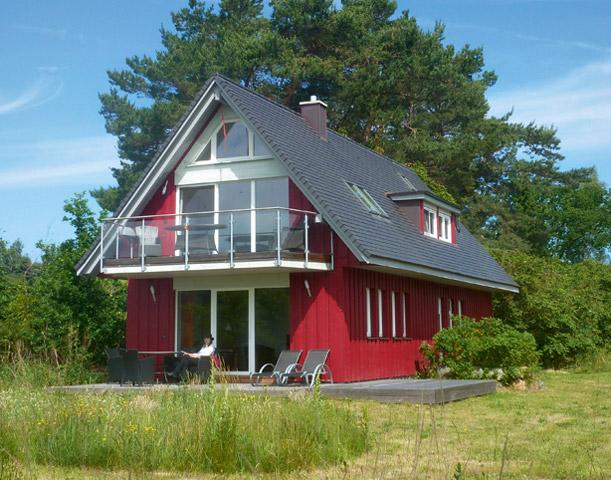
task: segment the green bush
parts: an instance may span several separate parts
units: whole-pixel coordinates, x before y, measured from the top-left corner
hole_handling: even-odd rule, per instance
[[[449,367],[452,377],[462,379],[477,378],[483,376],[476,373],[477,367],[482,368],[484,375],[492,369],[500,368],[504,371],[500,380],[503,384],[510,384],[522,376],[531,374],[537,367],[539,358],[534,337],[526,332],[520,332],[497,318],[486,318],[479,321],[463,316],[454,318],[454,326],[449,329],[443,329],[433,337],[433,345],[424,342],[420,348],[425,358],[426,364],[426,371],[430,374],[437,371],[441,367]]]
[[[490,253],[520,285],[520,292],[516,294],[495,293],[492,298],[495,315],[519,330],[530,332],[536,340],[542,363],[545,367],[560,367],[577,363],[596,354],[598,350],[611,347],[611,266],[593,261],[570,263],[553,258],[548,258],[512,251],[494,250]]]

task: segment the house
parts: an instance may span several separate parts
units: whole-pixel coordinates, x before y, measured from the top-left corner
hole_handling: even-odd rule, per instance
[[[518,286],[459,222],[460,208],[434,195],[412,170],[332,131],[326,127],[326,104],[314,98],[301,104],[300,114],[277,104],[220,75],[213,74],[113,216],[102,223],[101,234],[76,267],[79,275],[101,275],[128,279],[127,347],[147,351],[167,351],[201,345],[204,333],[210,331],[229,368],[237,372],[254,371],[267,362],[273,362],[282,349],[330,348],[329,364],[335,380],[344,382],[409,375],[415,373],[419,345],[451,322],[451,314],[480,318],[492,315],[492,291],[518,292]]]

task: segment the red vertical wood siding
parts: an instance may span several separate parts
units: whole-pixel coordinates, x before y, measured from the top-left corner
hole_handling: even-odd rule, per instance
[[[334,272],[291,273],[290,278],[290,296],[291,348],[307,351],[311,349],[330,348],[329,364],[335,380],[345,382],[412,375],[416,372],[417,364],[422,358],[418,350],[423,341],[430,341],[439,328],[438,309],[438,298],[442,298],[442,320],[445,327],[449,326],[449,298],[453,303],[453,309],[456,314],[458,301],[462,301],[462,314],[478,319],[492,315],[491,293],[372,271],[357,267],[363,266],[338,237],[334,236]],[[291,208],[314,211],[314,207],[291,181],[289,187],[289,204]],[[365,292],[368,287],[371,292],[371,312],[372,338],[366,337],[366,299]],[[379,338],[378,303],[378,290],[383,292],[383,338]],[[396,296],[397,339],[392,337],[392,308],[390,304],[393,290]],[[406,297],[407,338],[402,338],[402,292]],[[307,292],[304,283],[309,282],[311,297]]]
[[[174,350],[175,338],[175,297],[172,279],[151,279],[143,280],[129,279],[128,284],[128,297],[126,343],[126,348],[133,348],[143,351],[167,351]],[[156,363],[160,365],[163,363],[163,355],[156,357]],[[151,291],[152,286],[155,292],[155,299]]]

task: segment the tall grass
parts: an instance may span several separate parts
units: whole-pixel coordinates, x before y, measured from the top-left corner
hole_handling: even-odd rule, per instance
[[[229,473],[248,472],[288,472],[344,462],[362,453],[367,446],[368,430],[364,414],[354,412],[327,401],[318,394],[280,399],[250,396],[213,388],[197,391],[186,388],[175,391],[153,390],[142,393],[73,394],[28,388],[11,388],[0,393],[0,432],[2,439],[0,459],[68,467],[102,468],[107,470],[205,472]]]

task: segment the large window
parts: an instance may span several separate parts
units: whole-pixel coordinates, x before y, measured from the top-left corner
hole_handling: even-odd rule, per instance
[[[179,319],[177,331],[177,340],[176,345],[180,349],[202,348],[204,335],[211,332],[211,291],[187,291],[179,293],[178,304],[178,315]]]
[[[259,136],[252,132],[240,121],[229,121],[225,122],[219,121],[217,125],[208,138],[204,146],[199,153],[196,153],[196,160],[201,162],[217,159],[222,159],[252,157],[267,157],[271,156],[271,152]]]
[[[270,251],[275,247],[276,238],[273,233],[276,229],[278,210],[253,210],[270,207],[288,208],[288,178],[273,178],[242,181],[224,182],[220,184],[181,188],[181,213],[208,212],[220,212],[203,215],[189,216],[189,223],[210,224],[218,224],[222,227],[207,234],[214,237],[215,246],[218,252],[225,253],[230,251],[231,221],[233,216],[234,251],[241,252]],[[292,220],[287,210],[280,210],[281,226],[287,228]],[[190,232],[190,237],[196,234]]]
[[[212,333],[215,337],[214,343],[227,368],[232,371],[247,372],[257,370],[266,363],[274,363],[282,350],[289,348],[289,288],[250,288],[242,290],[219,290],[183,291],[178,293],[178,315],[176,329],[177,336],[176,345],[177,349],[194,348],[199,349],[203,344],[203,338],[206,333]]]
[[[216,159],[226,158],[248,156],[249,154],[249,144],[248,131],[244,125],[240,122],[235,122],[227,124],[217,132],[216,141],[217,145],[216,152]]]

